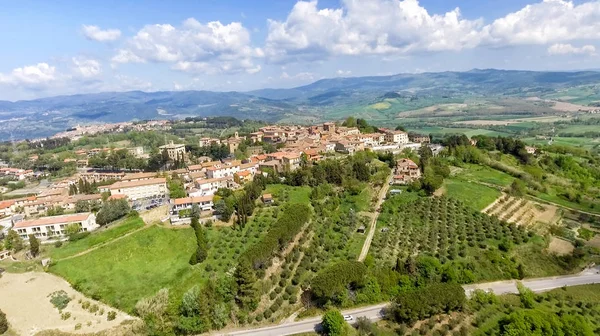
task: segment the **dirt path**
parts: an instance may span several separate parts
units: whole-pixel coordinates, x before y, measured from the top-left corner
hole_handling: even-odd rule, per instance
[[[48,273],[35,272],[17,274],[13,273],[4,273],[0,279],[0,308],[6,315],[12,330],[23,336],[32,335],[44,330],[59,330],[72,333],[92,333],[115,327],[125,320],[134,320],[135,318],[106,305],[88,298],[73,289],[66,281],[59,277]],[[65,291],[71,300],[62,312],[72,314],[68,319],[63,320],[57,308],[53,306],[48,295],[59,290]],[[104,314],[100,315],[100,310],[94,314],[83,308],[79,300],[83,302],[87,301],[103,310]],[[116,318],[112,321],[107,321],[107,314],[111,311],[117,312]],[[74,329],[79,324],[80,330]]]
[[[377,201],[375,207],[375,211],[374,215],[371,215],[371,221],[368,233],[363,246],[360,254],[357,261],[363,262],[366,257],[368,253],[375,231],[377,219],[380,213],[379,209],[389,189],[390,183],[393,177],[393,172],[388,178],[385,183],[380,190]]]

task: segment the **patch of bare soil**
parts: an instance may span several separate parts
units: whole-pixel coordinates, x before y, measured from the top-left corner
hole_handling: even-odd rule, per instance
[[[567,255],[572,253],[574,249],[574,247],[572,243],[568,241],[556,237],[552,237],[552,239],[549,245],[548,250],[551,254],[552,253],[559,255]]]
[[[597,248],[600,248],[600,235],[595,235],[593,238],[586,242],[586,246],[587,245]]]
[[[151,210],[142,212],[140,213],[140,217],[143,219],[146,224],[153,224],[159,222],[161,222],[168,214],[168,208],[167,204],[162,206],[158,207]]]
[[[52,274],[39,272],[17,273],[4,273],[0,279],[0,308],[6,315],[12,329],[23,336],[32,335],[45,330],[55,330],[79,334],[97,332],[118,326],[125,320],[134,320],[134,318],[109,306],[86,297],[72,288],[66,281]],[[70,313],[70,317],[63,320],[58,310],[50,301],[49,294],[63,290],[72,299],[62,313]],[[79,300],[98,306],[99,310],[95,313],[85,310]],[[111,311],[116,312],[116,318],[111,321],[107,321],[107,314]],[[102,309],[103,314],[99,315]]]

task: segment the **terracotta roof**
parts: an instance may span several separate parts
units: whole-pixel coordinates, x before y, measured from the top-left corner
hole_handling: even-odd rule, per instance
[[[249,171],[241,171],[235,174],[239,175],[237,176],[241,176],[243,177],[247,176],[251,174]]]
[[[408,166],[412,168],[418,168],[418,166],[415,162],[410,159],[401,159],[397,161],[396,165],[399,166]]]
[[[188,166],[188,170],[190,171],[195,170],[199,170],[203,169],[203,165],[201,164],[197,164],[199,165],[194,165]]]
[[[262,197],[262,199],[272,199],[272,195],[270,194],[263,194]]]
[[[174,204],[177,205],[192,203],[201,203],[205,202],[212,201],[213,197],[214,196],[201,196],[197,197],[192,197],[180,198],[174,199]]]
[[[79,214],[73,214],[57,216],[47,217],[43,217],[38,219],[22,221],[15,224],[14,228],[21,228],[39,226],[59,224],[78,222],[86,220],[92,213],[81,213]]]
[[[144,172],[146,173],[141,173],[127,174],[120,180],[125,181],[127,181],[137,179],[145,179],[152,178],[156,177],[157,174],[154,172]]]
[[[6,200],[8,201],[4,201],[0,202],[0,209],[4,209],[8,208],[14,204],[15,202],[12,200]]]
[[[229,176],[226,177],[209,179],[198,179],[197,178],[196,183],[201,184],[205,184],[212,183],[216,182],[229,180],[233,180],[233,177]]]
[[[109,186],[109,189],[118,189],[135,187],[147,185],[162,184],[166,183],[166,179],[164,178],[152,178],[150,179],[134,181],[122,181],[112,184],[114,185]]]

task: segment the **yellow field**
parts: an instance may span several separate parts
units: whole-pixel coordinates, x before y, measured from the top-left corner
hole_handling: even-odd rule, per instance
[[[380,102],[372,105],[370,107],[377,110],[385,110],[390,108],[391,106],[391,104],[389,102],[385,101],[384,102]]]

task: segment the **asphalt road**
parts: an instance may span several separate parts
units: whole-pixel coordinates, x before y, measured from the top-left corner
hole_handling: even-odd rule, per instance
[[[600,268],[593,268],[576,275],[554,277],[524,280],[521,283],[535,292],[542,292],[566,286],[572,286],[588,284],[600,283]],[[305,332],[318,331],[320,327],[321,316],[296,322],[289,322],[278,325],[262,328],[233,331],[216,335],[247,336],[270,336],[291,335]],[[496,294],[518,293],[516,285],[517,281],[512,280],[463,286],[468,297],[474,289],[482,289],[488,291],[492,291]],[[343,311],[342,315],[352,315],[355,319],[349,323],[355,322],[358,317],[366,317],[374,322],[382,318],[382,311],[388,304],[380,304],[351,310]]]

